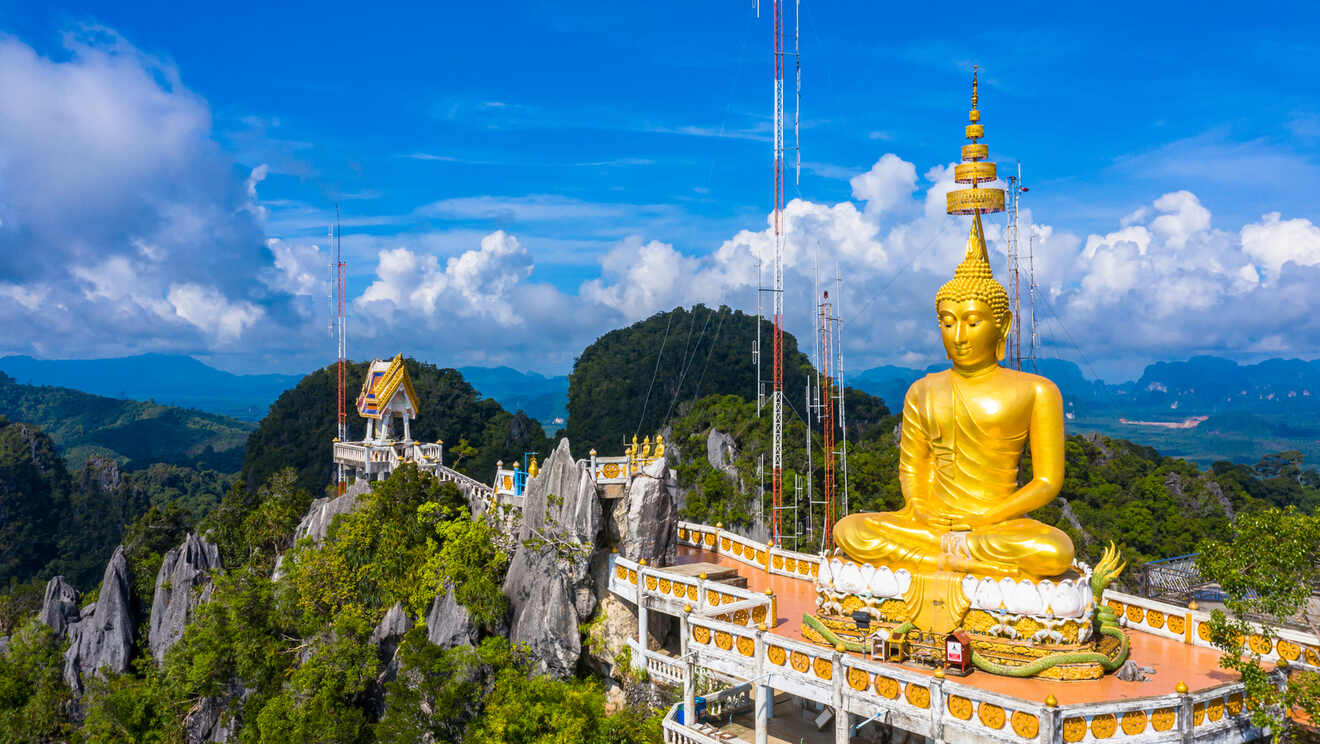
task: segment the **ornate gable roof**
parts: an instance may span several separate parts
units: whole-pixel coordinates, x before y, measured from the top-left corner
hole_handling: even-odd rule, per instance
[[[419,403],[401,354],[397,354],[389,363],[377,359],[370,364],[357,403],[359,415],[367,418],[380,419],[386,409],[401,387],[406,394],[414,415]]]

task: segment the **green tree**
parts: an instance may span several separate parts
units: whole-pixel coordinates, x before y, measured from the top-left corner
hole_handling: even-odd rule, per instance
[[[154,506],[125,529],[123,537],[126,558],[140,617],[144,608],[149,608],[154,594],[154,584],[163,560],[164,553],[180,544],[195,525],[195,519],[192,514],[176,503],[171,502],[161,507]]]
[[[438,741],[462,741],[467,727],[481,711],[481,703],[490,693],[498,670],[514,665],[515,651],[507,639],[496,637],[485,638],[477,648],[461,646],[445,650],[427,641],[423,628],[418,627],[407,633],[400,647],[401,669],[399,677],[386,685],[389,704],[385,714],[375,729],[377,740],[385,742],[423,741],[429,736]]]
[[[66,644],[55,639],[48,627],[32,618],[9,639],[8,647],[0,656],[0,741],[17,743],[55,741],[67,737],[71,729],[65,710],[72,693],[62,680],[62,654]]]
[[[1223,651],[1219,666],[1241,674],[1254,726],[1269,726],[1276,742],[1288,737],[1295,731],[1294,710],[1302,710],[1312,721],[1320,719],[1320,676],[1313,672],[1296,672],[1281,680],[1266,669],[1261,656],[1246,640],[1258,632],[1273,643],[1277,640],[1276,624],[1282,619],[1297,617],[1307,624],[1313,633],[1320,634],[1306,607],[1313,587],[1320,583],[1320,516],[1301,513],[1294,508],[1280,509],[1273,508],[1242,513],[1233,522],[1227,540],[1207,540],[1201,544],[1196,565],[1205,578],[1218,583],[1227,596],[1225,603],[1228,613],[1215,609],[1210,625],[1212,642]],[[1257,632],[1253,620],[1260,624]]]

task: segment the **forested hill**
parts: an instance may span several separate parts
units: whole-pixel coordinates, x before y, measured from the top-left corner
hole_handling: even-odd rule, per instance
[[[625,441],[637,433],[642,436],[654,434],[678,411],[680,404],[713,394],[730,394],[754,401],[756,394],[756,363],[751,354],[757,339],[757,317],[722,306],[717,310],[698,304],[690,310],[681,307],[607,333],[582,351],[569,378],[567,434],[577,450],[595,448],[604,453],[621,452]],[[793,402],[801,398],[812,366],[793,335],[784,333],[785,389]],[[764,378],[770,379],[772,324],[762,320]]]
[[[21,384],[0,372],[0,416],[34,426],[48,434],[59,452],[76,468],[93,455],[112,458],[125,468],[143,467],[152,463],[166,463],[199,467],[235,473],[243,461],[243,447],[254,425],[224,416],[143,401],[113,399],[66,388]]]
[[[509,413],[496,400],[482,397],[457,371],[407,359],[406,364],[419,400],[417,417],[411,424],[411,434],[419,441],[444,441],[446,463],[486,483],[493,480],[496,461],[520,459],[524,452],[548,453],[552,445],[539,424],[521,412]],[[240,477],[254,490],[276,472],[290,466],[298,473],[298,487],[319,495],[334,477],[329,445],[335,436],[336,369],[333,365],[311,373],[277,399],[249,439]],[[361,439],[365,430],[365,420],[358,415],[353,404],[367,370],[367,362],[349,364],[346,373],[349,388],[346,401],[350,438]]]
[[[63,573],[78,588],[90,589],[116,544],[120,543],[125,527],[152,508],[199,517],[219,502],[233,477],[217,472],[163,464],[123,473],[114,461],[94,455],[72,472],[58,455],[53,439],[27,423],[10,422],[0,415],[0,539],[0,587]],[[40,583],[32,588],[39,593]]]

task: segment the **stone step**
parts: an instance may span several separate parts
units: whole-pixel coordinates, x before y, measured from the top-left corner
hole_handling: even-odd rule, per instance
[[[677,565],[664,568],[665,571],[688,577],[696,577],[705,572],[707,580],[741,588],[745,588],[749,585],[746,577],[741,576],[737,569],[704,562]]]

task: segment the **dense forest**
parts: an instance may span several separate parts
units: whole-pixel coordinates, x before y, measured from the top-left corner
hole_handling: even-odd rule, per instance
[[[589,345],[578,358],[569,379],[567,435],[577,448],[594,448],[603,453],[621,452],[628,438],[655,434],[676,412],[678,405],[711,394],[733,394],[755,402],[757,386],[756,363],[749,352],[756,347],[757,318],[723,306],[716,310],[697,304],[690,311],[680,307],[608,333]],[[785,387],[792,401],[800,400],[812,365],[792,334],[784,333]],[[762,340],[765,357],[764,378],[770,378],[771,323],[761,320]]]
[[[166,463],[227,472],[236,472],[243,460],[245,445],[253,424],[224,416],[143,401],[113,399],[66,388],[20,384],[0,372],[0,416],[34,426],[46,432],[64,457],[77,467],[93,455],[113,459],[126,468],[142,467],[154,463]]]
[[[339,517],[321,545],[292,545],[293,528],[312,500],[290,469],[277,473],[254,493],[238,482],[205,520],[178,519],[153,510],[130,531],[128,561],[134,587],[133,617],[142,620],[149,604],[151,581],[165,547],[178,543],[189,530],[201,530],[216,540],[224,569],[180,638],[157,663],[141,630],[135,635],[134,664],[126,673],[87,678],[82,696],[75,698],[60,676],[62,641],[32,615],[15,627],[0,662],[0,741],[183,742],[201,705],[224,704],[235,717],[233,741],[260,743],[297,742],[508,741],[659,742],[659,720],[646,709],[607,713],[601,685],[588,678],[553,679],[530,674],[533,659],[501,635],[508,602],[500,588],[509,557],[495,546],[493,526],[471,517],[459,490],[407,466],[364,495],[355,512]],[[394,605],[413,617],[425,617],[432,599],[448,591],[471,617],[475,637],[468,643],[436,645],[423,622],[397,630],[401,636],[387,654],[374,630]],[[276,557],[288,550],[284,580],[270,578]]]
[[[113,460],[93,457],[71,473],[50,437],[28,424],[10,422],[0,416],[0,516],[0,587],[9,587],[9,595],[26,597],[25,606],[31,605],[33,592],[39,602],[41,586],[48,577],[61,573],[76,585],[88,587],[99,577],[107,557],[122,538],[125,527],[153,507],[185,512],[196,518],[212,510],[234,479],[219,472],[159,463],[136,471],[122,472]]]
[[[492,482],[497,461],[519,459],[524,452],[547,453],[552,445],[539,424],[521,412],[508,413],[494,399],[482,397],[455,369],[444,369],[407,358],[406,364],[419,400],[417,417],[410,427],[413,437],[420,441],[444,441],[446,450],[446,463],[482,481]],[[241,476],[249,488],[256,488],[279,470],[290,466],[297,472],[299,487],[319,495],[333,478],[333,466],[329,457],[329,444],[337,431],[335,418],[336,368],[329,366],[310,374],[277,399],[248,441]],[[354,403],[368,364],[363,362],[348,365],[348,425],[351,438],[362,438],[366,423],[356,412]]]

